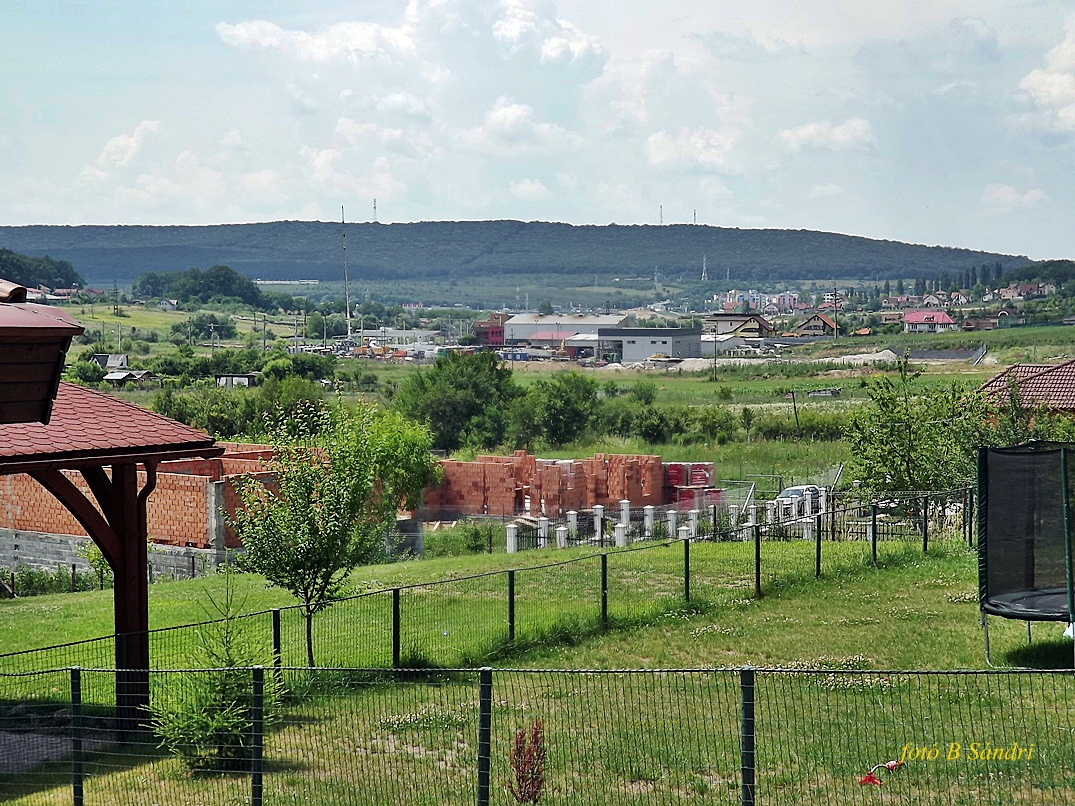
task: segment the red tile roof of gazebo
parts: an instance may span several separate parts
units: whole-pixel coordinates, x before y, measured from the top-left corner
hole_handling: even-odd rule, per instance
[[[60,382],[50,424],[30,423],[0,425],[0,474],[19,472],[42,466],[70,468],[111,464],[118,460],[139,462],[148,459],[175,459],[190,456],[212,457],[223,452],[207,434],[136,405],[81,386]]]

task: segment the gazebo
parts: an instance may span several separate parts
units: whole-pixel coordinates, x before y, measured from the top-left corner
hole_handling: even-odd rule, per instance
[[[223,451],[209,435],[135,405],[80,386],[59,382],[64,356],[72,337],[84,329],[59,309],[25,303],[25,289],[0,280],[0,476],[24,472],[36,480],[71,512],[102,552],[114,572],[114,619],[116,636],[117,714],[122,720],[137,720],[139,710],[148,703],[148,630],[146,501],[155,488],[157,464],[165,460],[219,456]]]

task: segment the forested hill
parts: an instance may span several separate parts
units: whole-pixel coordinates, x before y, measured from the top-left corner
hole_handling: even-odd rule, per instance
[[[554,280],[558,277],[652,277],[655,271],[668,280],[697,278],[705,255],[711,280],[730,278],[737,283],[828,278],[875,280],[938,276],[998,262],[1007,270],[1030,264],[1028,258],[937,246],[932,247],[812,231],[734,229],[696,225],[638,226],[578,226],[542,222],[491,221],[483,222],[427,222],[407,224],[347,224],[347,265],[352,280],[435,279],[471,280],[492,274]],[[31,255],[47,255],[68,261],[91,283],[129,282],[144,272],[228,265],[248,277],[266,279],[342,279],[341,224],[320,222],[273,222],[254,224],[198,226],[46,226],[0,227],[0,247]]]
[[[0,248],[0,278],[32,288],[42,285],[52,288],[70,288],[77,284],[85,285],[85,281],[68,261],[55,260],[47,256],[31,257],[6,249]]]

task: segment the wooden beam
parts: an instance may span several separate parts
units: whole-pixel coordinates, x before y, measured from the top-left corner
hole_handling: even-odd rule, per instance
[[[112,492],[111,481],[101,466],[81,468],[80,473],[87,482],[100,510],[105,514],[106,519],[108,518]]]
[[[39,469],[29,474],[67,508],[78,521],[101,550],[114,572],[122,565],[122,552],[119,538],[108,522],[86,497],[78,487],[59,470]]]

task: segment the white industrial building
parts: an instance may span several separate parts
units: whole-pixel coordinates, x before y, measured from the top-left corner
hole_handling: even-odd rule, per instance
[[[504,323],[504,342],[509,345],[529,342],[537,336],[546,343],[559,342],[579,334],[590,334],[597,335],[599,329],[613,327],[626,327],[634,323],[631,314],[618,313],[606,315],[549,314],[521,314],[513,316]]]
[[[652,328],[630,327],[607,327],[599,329],[600,349],[602,355],[608,354],[619,355],[622,363],[640,362],[653,357],[682,358],[698,358],[702,356],[701,347],[702,328]]]

